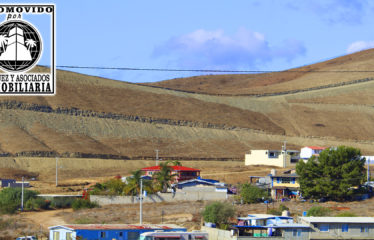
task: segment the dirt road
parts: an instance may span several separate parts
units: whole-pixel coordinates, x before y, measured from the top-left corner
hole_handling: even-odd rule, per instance
[[[66,223],[63,218],[62,218],[56,215],[59,213],[64,212],[72,212],[72,209],[64,209],[60,210],[52,210],[37,212],[25,212],[21,213],[22,217],[30,220],[36,224],[40,225],[43,229],[44,230],[48,230],[48,227],[58,225],[66,224]]]

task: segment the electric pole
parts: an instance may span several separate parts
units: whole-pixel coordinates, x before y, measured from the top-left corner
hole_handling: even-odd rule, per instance
[[[22,177],[22,185],[21,200],[21,211],[23,211],[24,207],[24,177]]]
[[[141,177],[140,182],[140,191],[139,195],[140,211],[140,219],[139,221],[141,226],[142,224],[142,208],[143,192],[143,184],[142,180],[143,180]]]
[[[56,157],[56,188],[58,185],[58,157]]]
[[[158,166],[158,165],[159,155],[158,157],[159,150],[157,149],[155,150],[156,154],[156,166]]]

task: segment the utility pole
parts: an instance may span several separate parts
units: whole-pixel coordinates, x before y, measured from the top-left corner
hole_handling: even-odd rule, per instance
[[[143,180],[141,177],[140,182],[140,191],[139,195],[140,211],[140,219],[139,221],[141,226],[142,224],[142,208],[143,192],[143,181],[141,180]]]
[[[24,177],[22,177],[22,185],[21,200],[21,211],[23,211],[24,207]]]
[[[58,157],[56,157],[56,188],[58,185]]]
[[[284,141],[284,143],[282,147],[283,153],[283,167],[286,167],[287,154],[286,145],[286,141]]]
[[[159,150],[158,149],[154,150],[156,151],[156,166],[158,166],[158,165],[159,155],[158,157]]]

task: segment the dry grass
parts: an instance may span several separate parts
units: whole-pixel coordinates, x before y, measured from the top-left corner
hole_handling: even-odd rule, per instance
[[[195,92],[200,93],[237,95],[239,94],[270,93],[307,88],[341,82],[370,77],[373,77],[373,74],[369,72],[343,73],[329,73],[325,72],[317,73],[312,71],[320,71],[363,70],[371,70],[374,66],[373,58],[374,50],[370,50],[364,51],[322,62],[278,73],[254,74],[220,75],[199,76],[195,77],[168,80],[154,83],[148,83],[145,85],[163,87],[171,89],[175,89]]]

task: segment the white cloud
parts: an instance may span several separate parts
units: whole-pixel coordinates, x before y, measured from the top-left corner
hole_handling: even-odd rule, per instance
[[[351,43],[348,47],[346,51],[348,54],[356,52],[367,49],[372,48],[374,48],[374,41],[358,41]]]
[[[306,50],[304,46],[301,42],[294,40],[286,40],[282,43],[278,45],[273,45],[268,42],[264,34],[241,28],[235,34],[231,35],[226,34],[223,30],[210,31],[202,29],[170,39],[160,46],[156,47],[153,54],[156,57],[166,57],[181,67],[216,68],[233,68],[237,69],[241,67],[252,67],[269,62],[276,59],[284,59],[291,62],[296,57],[304,54]]]

